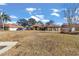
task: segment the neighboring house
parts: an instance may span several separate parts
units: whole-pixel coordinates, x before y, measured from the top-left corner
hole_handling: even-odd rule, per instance
[[[16,31],[17,29],[17,25],[15,24],[6,24],[9,30],[12,31]]]
[[[72,24],[71,27],[71,32],[78,32],[79,30],[79,24]],[[61,32],[69,32],[69,28],[70,28],[68,24],[63,24],[61,27]]]
[[[33,28],[33,30],[38,30],[51,31],[60,31],[60,26],[56,25],[46,25],[40,24],[36,24],[32,26]]]
[[[18,27],[17,26],[16,24],[4,24],[5,30],[16,31]],[[2,30],[3,26],[3,24],[0,24],[0,30]]]

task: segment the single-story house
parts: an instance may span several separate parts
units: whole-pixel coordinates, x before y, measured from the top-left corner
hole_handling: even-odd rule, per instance
[[[71,32],[75,32],[79,31],[79,24],[73,24],[70,26],[67,24],[63,24],[61,27],[61,32],[69,32],[70,27],[71,28]]]
[[[17,26],[16,24],[4,24],[4,28],[5,30],[16,31],[18,27]],[[0,30],[4,29],[3,28],[3,24],[0,24]]]
[[[60,26],[56,25],[48,25],[40,24],[36,24],[32,26],[33,28],[33,30],[40,30],[53,31],[60,31]]]
[[[8,27],[10,31],[16,31],[18,27],[17,26],[16,24],[7,24]]]

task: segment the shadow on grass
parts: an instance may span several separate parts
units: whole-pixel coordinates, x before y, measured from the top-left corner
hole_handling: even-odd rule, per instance
[[[62,34],[66,34],[75,35],[79,35],[79,32],[59,32]]]

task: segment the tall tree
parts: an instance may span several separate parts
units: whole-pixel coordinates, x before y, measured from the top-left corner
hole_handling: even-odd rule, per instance
[[[42,21],[38,21],[37,24],[43,24],[43,22]]]
[[[72,30],[72,26],[75,15],[76,8],[71,9],[73,8],[69,9],[65,9],[64,12],[64,17],[66,18],[69,28],[69,32],[73,31]]]
[[[28,25],[28,21],[26,19],[22,18],[23,19],[19,19],[17,22],[18,25],[25,27]]]
[[[37,22],[34,18],[30,18],[29,20],[28,18],[28,24],[31,26],[37,23]]]
[[[4,27],[5,22],[10,21],[11,21],[10,16],[4,12],[1,12],[0,16],[0,20],[2,20],[3,26],[3,31],[4,29],[5,25]]]
[[[53,22],[55,21],[51,20],[45,24],[49,25],[53,25],[55,23]]]

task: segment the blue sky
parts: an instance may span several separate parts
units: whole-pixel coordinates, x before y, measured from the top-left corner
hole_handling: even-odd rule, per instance
[[[71,8],[78,7],[79,5],[79,4],[75,3],[77,4],[73,4],[65,3],[66,4],[62,3],[5,3],[7,4],[3,3],[1,4],[0,2],[0,11],[4,11],[5,12],[9,15],[10,15],[10,16],[12,20],[12,22],[16,22],[18,19],[23,18],[27,19],[31,17],[37,19],[37,21],[41,20],[43,22],[48,22],[49,20],[53,20],[54,22],[58,24],[65,23],[66,23],[66,19],[65,21],[63,15],[63,10],[67,8]]]

